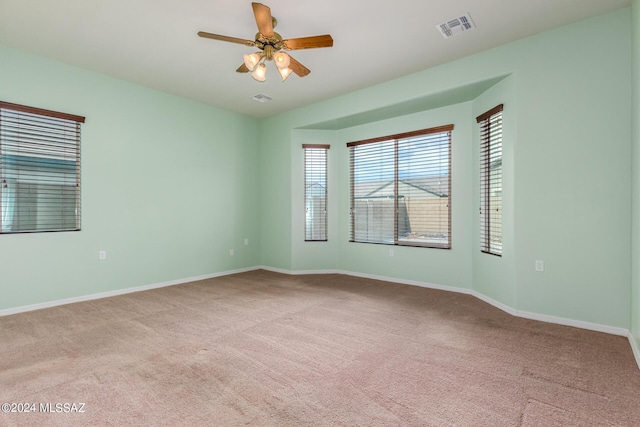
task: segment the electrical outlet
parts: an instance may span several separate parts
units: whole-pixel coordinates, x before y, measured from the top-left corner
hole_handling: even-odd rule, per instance
[[[99,260],[105,260],[106,258],[106,251],[102,250],[100,251],[99,252]]]
[[[244,245],[249,245],[249,240],[250,239],[246,238],[244,240]]]
[[[394,251],[395,250],[391,249],[389,251],[389,256],[392,257],[394,256]]]
[[[234,256],[235,252],[234,253],[234,249],[230,249],[229,254],[230,256]]]
[[[544,270],[544,261],[540,260],[536,260],[535,263],[535,271],[539,272],[543,272]]]

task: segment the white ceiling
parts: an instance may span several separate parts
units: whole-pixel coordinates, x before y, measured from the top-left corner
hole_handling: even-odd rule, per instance
[[[247,74],[236,73],[235,69],[242,63],[242,55],[256,50],[242,45],[200,38],[195,33],[204,31],[252,40],[257,30],[249,0],[0,0],[0,45],[16,48],[121,79],[258,118],[263,118],[412,73],[546,30],[630,5],[630,0],[334,0],[315,1],[264,0],[278,21],[277,30],[285,39],[331,33],[335,47],[292,51],[294,57],[313,71],[305,79],[294,75],[282,83],[273,63],[268,64],[267,81],[259,84]],[[477,28],[445,40],[435,25],[468,12]],[[255,102],[252,97],[260,92],[274,98],[268,103]]]

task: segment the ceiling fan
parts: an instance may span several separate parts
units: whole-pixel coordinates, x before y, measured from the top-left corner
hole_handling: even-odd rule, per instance
[[[235,70],[240,73],[252,72],[253,78],[259,81],[264,81],[266,77],[266,70],[265,61],[274,60],[283,81],[293,72],[301,77],[308,75],[311,71],[284,51],[315,48],[329,47],[333,46],[333,39],[329,34],[291,39],[284,39],[274,31],[277,21],[271,14],[270,8],[264,4],[253,2],[252,6],[258,30],[254,40],[243,39],[200,31],[197,33],[200,37],[257,47],[260,51],[250,54],[244,55],[244,62]]]

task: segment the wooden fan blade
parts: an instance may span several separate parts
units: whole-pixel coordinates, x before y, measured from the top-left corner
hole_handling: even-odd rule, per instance
[[[271,12],[269,7],[263,4],[254,2],[253,1],[252,6],[253,10],[258,29],[261,34],[268,37],[272,37],[274,34],[273,28],[273,24]]]
[[[246,73],[250,71],[246,66],[244,63],[241,66],[236,69],[236,72],[241,73]]]
[[[290,61],[289,68],[296,74],[300,77],[304,77],[308,75],[311,71],[306,67],[296,60],[290,55],[289,54]]]
[[[329,34],[316,36],[306,37],[283,40],[283,45],[284,49],[289,50],[307,49],[312,48],[333,47],[333,39]]]
[[[254,46],[255,42],[247,39],[243,39],[227,36],[220,35],[206,32],[198,31],[198,36],[211,39],[241,44],[249,46]]]

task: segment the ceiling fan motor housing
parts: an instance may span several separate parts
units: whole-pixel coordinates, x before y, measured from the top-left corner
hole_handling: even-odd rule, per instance
[[[260,33],[257,33],[255,39],[255,46],[264,51],[265,56],[267,59],[271,59],[274,53],[279,50],[283,49],[282,37],[278,33],[274,32],[273,36],[269,37],[264,35]]]

